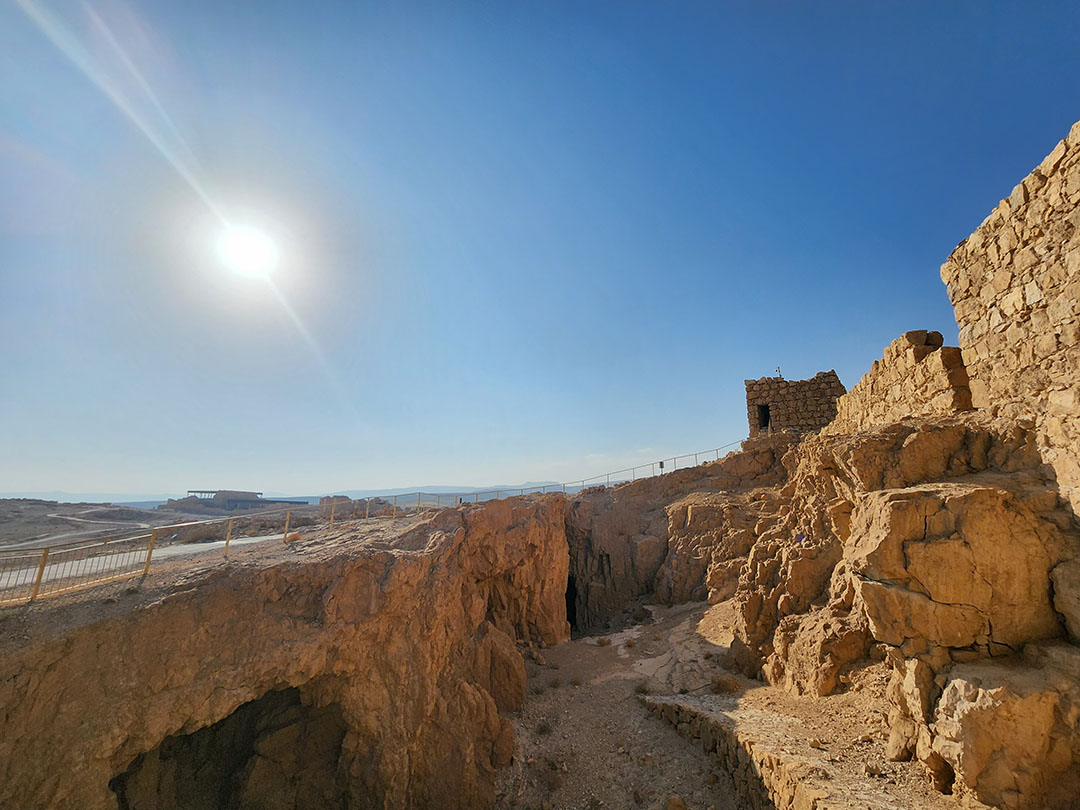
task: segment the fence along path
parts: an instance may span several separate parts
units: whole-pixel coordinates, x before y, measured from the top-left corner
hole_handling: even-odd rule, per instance
[[[168,551],[170,546],[196,544],[201,550],[220,546],[226,559],[232,542],[247,543],[278,537],[288,541],[291,530],[328,520],[330,526],[358,521],[389,520],[469,502],[483,502],[534,493],[560,492],[570,495],[592,486],[618,484],[669,473],[719,459],[722,451],[740,444],[741,440],[710,450],[670,458],[565,483],[520,488],[452,493],[409,493],[352,500],[327,498],[328,502],[162,526],[140,533],[122,532],[109,536],[38,547],[0,548],[0,606],[16,605],[109,582],[147,575],[157,547],[158,558],[179,556]],[[241,526],[248,534],[240,537]],[[202,542],[221,537],[214,543]]]

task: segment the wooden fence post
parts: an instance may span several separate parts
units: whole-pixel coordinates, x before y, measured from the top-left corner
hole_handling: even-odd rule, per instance
[[[30,596],[30,601],[32,601],[37,597],[43,577],[45,568],[50,549],[47,546],[43,551],[35,577]]]
[[[148,573],[153,551],[156,543],[157,529],[153,529],[151,535],[143,571],[144,578]]]

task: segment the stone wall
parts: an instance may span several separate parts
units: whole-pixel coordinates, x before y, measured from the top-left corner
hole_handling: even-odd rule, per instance
[[[1033,419],[1042,435],[1044,456],[1054,467],[1063,491],[1076,507],[1080,503],[1080,420],[1075,419],[1080,399],[1080,123],[1076,123],[1069,134],[954,251],[941,269],[960,329],[960,345],[971,382],[973,405],[1002,415]]]
[[[786,380],[780,377],[745,381],[749,430],[749,436],[753,438],[759,434],[789,430],[808,432],[819,430],[832,421],[836,414],[836,401],[846,390],[834,370],[820,372],[808,380]],[[762,408],[767,408],[767,418],[763,418]]]
[[[837,418],[824,430],[828,433],[843,433],[896,422],[906,417],[957,413],[972,408],[968,377],[959,348],[943,346],[942,334],[933,331],[918,330],[907,332],[887,346],[881,359],[874,362],[871,368],[853,388],[837,401]]]

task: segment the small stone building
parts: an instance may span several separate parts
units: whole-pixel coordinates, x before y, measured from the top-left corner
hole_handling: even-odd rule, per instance
[[[749,437],[786,430],[801,432],[811,432],[819,430],[829,424],[837,414],[837,399],[847,392],[834,370],[820,372],[809,380],[788,380],[778,377],[745,381],[749,430]]]

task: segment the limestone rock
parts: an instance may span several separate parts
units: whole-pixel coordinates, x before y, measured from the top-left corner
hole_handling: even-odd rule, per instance
[[[911,639],[923,639],[931,645],[950,647],[988,646],[995,643],[1017,650],[1027,641],[1059,635],[1060,620],[1052,605],[1049,572],[1060,560],[1066,544],[1054,526],[1038,517],[1008,491],[967,484],[936,484],[870,494],[853,519],[853,536],[859,538],[844,551],[855,577],[858,598],[875,639],[898,647]]]
[[[564,601],[568,561],[563,497],[547,496],[471,505],[438,514],[390,543],[341,543],[322,551],[318,538],[305,540],[304,557],[273,564],[211,569],[152,603],[133,610],[118,602],[100,621],[61,603],[42,603],[48,627],[70,625],[61,635],[45,634],[21,646],[8,644],[0,660],[5,676],[0,685],[0,807],[115,808],[120,789],[131,808],[189,806],[199,790],[232,797],[231,806],[256,808],[294,806],[356,807],[488,808],[494,800],[494,768],[507,764],[513,749],[513,726],[498,712],[518,708],[524,695],[524,665],[516,644],[555,644],[568,638]]]
[[[1080,559],[1073,559],[1059,563],[1051,573],[1054,589],[1054,607],[1063,616],[1070,635],[1075,640],[1080,642]]]
[[[706,598],[705,580],[713,555],[691,562],[694,552],[670,554],[671,528],[676,527],[675,545],[701,547],[696,538],[682,529],[690,512],[692,524],[703,526],[712,519],[708,514],[711,508],[724,509],[725,500],[709,501],[705,494],[738,492],[778,484],[785,473],[779,458],[797,441],[795,437],[781,434],[745,441],[743,450],[716,461],[612,487],[594,488],[574,497],[566,519],[566,532],[571,551],[570,571],[576,593],[575,617],[581,630],[598,627],[636,598],[652,592],[658,587],[662,599]],[[671,506],[692,493],[704,500]],[[731,539],[733,545],[746,541]]]
[[[979,800],[996,807],[1035,807],[1052,787],[1054,778],[1072,768],[1077,740],[1077,716],[1080,712],[1066,684],[1055,682],[1053,670],[1034,669],[1018,663],[983,663],[955,666],[944,687],[933,716],[931,749],[925,755],[939,755],[955,772],[957,781],[972,791]]]

